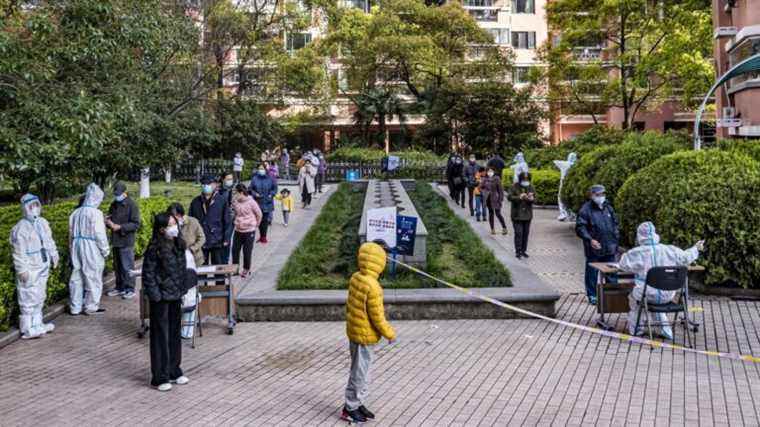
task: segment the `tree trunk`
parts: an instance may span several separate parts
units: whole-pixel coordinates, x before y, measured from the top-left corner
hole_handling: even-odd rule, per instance
[[[139,190],[141,199],[150,197],[150,167],[145,168],[141,169],[140,176],[140,181]]]

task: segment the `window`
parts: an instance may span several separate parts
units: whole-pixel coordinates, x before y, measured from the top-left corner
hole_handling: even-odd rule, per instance
[[[287,51],[291,53],[304,47],[311,41],[311,33],[289,33],[286,38],[287,38],[287,45],[286,47]]]
[[[752,37],[744,40],[732,49],[729,55],[729,66],[733,67],[734,66],[752,56],[760,54],[760,37]],[[760,78],[760,72],[754,71],[755,72],[746,73],[731,79],[730,84],[733,86],[740,84],[746,81]]]
[[[493,7],[494,5],[494,0],[464,0],[463,5],[465,8],[470,7]]]
[[[509,33],[509,29],[490,28],[492,29],[488,29],[492,36],[495,44],[506,45],[510,43]]]
[[[521,32],[513,31],[511,39],[512,39],[512,47],[516,49],[535,49],[536,45],[536,32]]]
[[[512,13],[526,13],[531,14],[535,13],[535,0],[512,0]]]
[[[239,68],[239,90],[241,94],[248,96],[255,96],[264,93],[265,85],[264,81],[266,77],[267,70],[260,68]]]
[[[467,11],[475,20],[479,21],[496,22],[498,19],[498,10],[494,9],[471,9]]]
[[[368,13],[369,11],[369,0],[341,0],[340,5],[345,8],[356,8],[364,11]]]
[[[524,66],[516,66],[513,71],[513,83],[527,83],[529,80],[529,76],[531,68]]]

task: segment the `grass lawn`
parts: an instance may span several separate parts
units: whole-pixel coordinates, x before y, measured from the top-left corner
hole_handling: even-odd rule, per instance
[[[297,249],[291,256],[278,279],[278,289],[284,290],[307,289],[346,289],[351,274],[356,271],[356,255],[359,245],[358,231],[365,192],[352,189],[350,185],[343,183],[334,193]],[[428,230],[428,273],[461,286],[470,287],[498,287],[511,286],[510,273],[482,243],[466,222],[460,219],[450,210],[445,201],[428,184],[420,182],[417,189],[408,193]],[[396,277],[392,281],[387,273],[380,280],[385,288],[411,288],[436,287],[436,283],[400,268]]]
[[[186,212],[188,212],[190,203],[194,197],[200,194],[200,186],[192,182],[174,181],[168,184],[163,181],[152,181],[150,185],[151,196],[166,196],[172,201],[179,201],[184,207]],[[127,182],[127,188],[131,197],[135,198],[139,198],[139,182]],[[106,201],[110,202],[111,194],[106,194]]]

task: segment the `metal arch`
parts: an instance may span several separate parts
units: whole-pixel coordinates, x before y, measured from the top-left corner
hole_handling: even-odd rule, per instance
[[[760,71],[760,54],[756,54],[744,60],[727,71],[724,75],[719,78],[711,88],[706,95],[697,112],[694,127],[694,150],[701,150],[701,138],[699,132],[702,116],[709,99],[714,93],[718,87],[722,85],[730,79],[740,75],[755,71]]]

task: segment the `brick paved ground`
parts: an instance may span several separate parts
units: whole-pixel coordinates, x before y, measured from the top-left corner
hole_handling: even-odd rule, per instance
[[[401,340],[394,346],[378,345],[373,371],[371,407],[380,417],[378,425],[759,425],[760,421],[760,365],[659,350],[651,350],[533,320],[442,321],[396,322]],[[162,394],[149,388],[148,341],[136,339],[137,303],[105,298],[108,311],[103,318],[59,317],[56,331],[45,339],[15,343],[0,352],[0,425],[342,425],[337,418],[347,371],[347,348],[342,323],[248,323],[238,325],[234,336],[226,336],[221,322],[207,327],[197,349],[185,348],[183,366],[192,383]],[[537,211],[528,265],[564,294],[558,305],[558,317],[583,324],[593,324],[594,312],[577,293],[582,287],[581,264],[577,242],[567,226],[553,221],[553,211]],[[736,302],[721,298],[697,298],[697,304],[704,308],[703,327],[698,336],[698,348],[760,354],[760,313],[756,302]],[[510,251],[511,237],[498,237]],[[273,237],[283,237],[284,231],[276,226]],[[625,317],[613,316],[620,329]]]

